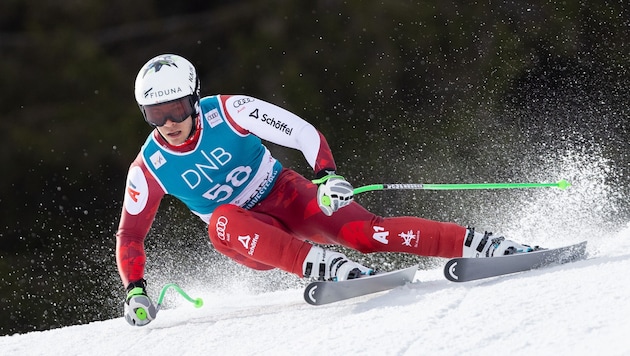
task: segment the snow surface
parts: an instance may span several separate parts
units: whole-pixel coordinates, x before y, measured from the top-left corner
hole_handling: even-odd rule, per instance
[[[121,318],[39,332],[33,332],[0,337],[0,352],[4,355],[109,355],[134,354],[165,355],[318,355],[322,354],[355,355],[486,355],[495,354],[518,355],[630,355],[630,287],[627,273],[630,269],[630,226],[613,236],[589,242],[589,259],[570,264],[480,281],[456,284],[443,279],[441,268],[419,271],[415,282],[397,289],[330,305],[315,307],[303,302],[301,288],[265,293],[252,293],[244,291],[189,290],[190,296],[204,298],[204,307],[197,309],[183,299],[176,307],[160,311],[156,320],[144,327],[131,327]]]

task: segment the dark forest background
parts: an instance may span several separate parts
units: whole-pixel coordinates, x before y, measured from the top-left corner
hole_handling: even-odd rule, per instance
[[[313,123],[328,137],[341,173],[356,186],[375,183],[461,183],[529,180],[533,169],[569,151],[596,152],[612,163],[605,179],[616,187],[620,201],[628,197],[630,14],[624,1],[381,1],[183,1],[137,0],[86,1],[78,0],[36,1],[4,0],[0,4],[0,174],[0,335],[39,330],[121,316],[123,293],[114,263],[115,238],[127,169],[150,130],[142,118],[133,98],[133,81],[142,64],[159,53],[183,54],[197,66],[204,95],[246,93],[285,107]],[[202,222],[175,200],[165,199],[147,244],[150,259],[147,277],[154,293],[163,279],[188,279],[221,285],[218,274],[249,275],[233,266],[210,248]],[[378,214],[411,214],[468,224],[480,208],[492,211],[497,194],[370,193],[357,199]],[[300,153],[270,145],[276,157],[309,177],[310,172]],[[609,222],[613,227],[629,220],[628,204],[617,204]],[[261,288],[284,287],[270,279],[292,281],[294,277],[271,273]]]

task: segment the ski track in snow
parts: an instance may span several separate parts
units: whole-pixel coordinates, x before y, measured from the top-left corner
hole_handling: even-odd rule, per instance
[[[44,331],[0,337],[0,352],[5,355],[117,355],[138,353],[154,355],[296,355],[344,354],[361,355],[479,355],[498,354],[521,355],[630,355],[630,309],[630,280],[625,273],[630,269],[630,226],[618,235],[588,242],[589,259],[569,264],[506,276],[459,284],[449,282],[443,278],[441,268],[418,271],[415,282],[394,290],[318,307],[307,305],[302,298],[302,290],[294,289],[258,294],[195,290],[189,291],[192,296],[204,298],[204,308],[197,309],[183,301],[174,308],[160,311],[156,320],[144,327],[131,327],[121,318]]]

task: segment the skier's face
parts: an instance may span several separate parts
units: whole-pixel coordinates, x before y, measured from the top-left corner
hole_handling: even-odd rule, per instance
[[[193,121],[191,116],[188,116],[186,119],[180,122],[176,122],[169,120],[162,126],[156,127],[156,128],[169,144],[176,146],[182,144],[187,140],[191,133],[193,128]]]

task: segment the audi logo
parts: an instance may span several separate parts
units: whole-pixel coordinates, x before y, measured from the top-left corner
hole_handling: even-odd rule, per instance
[[[237,108],[248,103],[255,101],[255,99],[250,97],[246,97],[244,98],[239,99],[235,101],[234,100],[233,107],[236,108]]]
[[[220,240],[225,240],[225,230],[227,226],[228,222],[228,220],[225,216],[221,216],[217,219],[216,226],[216,231],[217,235]]]

